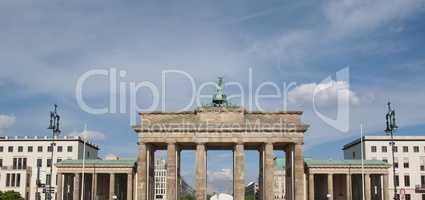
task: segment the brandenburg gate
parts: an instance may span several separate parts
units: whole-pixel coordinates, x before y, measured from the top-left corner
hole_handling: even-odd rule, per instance
[[[308,127],[300,121],[302,112],[295,111],[275,112],[249,112],[242,108],[228,105],[223,90],[222,79],[218,85],[217,93],[213,97],[212,105],[198,108],[193,111],[179,112],[160,112],[140,113],[141,124],[133,127],[138,136],[139,153],[137,167],[137,200],[153,200],[153,177],[154,151],[159,150],[167,150],[167,200],[179,200],[180,160],[180,152],[187,149],[196,150],[196,200],[207,200],[207,151],[219,149],[233,150],[233,183],[233,195],[235,200],[244,200],[245,196],[245,166],[244,150],[259,150],[259,180],[260,200],[274,200],[273,187],[274,161],[273,150],[280,150],[285,153],[286,161],[286,200],[304,200],[304,188],[305,182],[304,171],[303,148],[304,134]]]

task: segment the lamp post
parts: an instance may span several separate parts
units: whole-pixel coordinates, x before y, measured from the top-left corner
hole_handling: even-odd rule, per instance
[[[393,176],[393,180],[394,194],[393,198],[394,200],[398,200],[397,195],[396,180],[395,171],[394,152],[395,144],[393,135],[394,131],[399,127],[396,125],[395,110],[391,108],[391,104],[392,103],[388,102],[388,111],[386,115],[386,127],[385,132],[389,135],[391,136],[390,147],[391,145],[392,155],[392,160]]]
[[[57,113],[57,107],[58,107],[55,103],[54,106],[54,111],[51,111],[50,114],[50,121],[48,129],[52,130],[52,138],[50,147],[51,149],[51,154],[50,173],[50,179],[48,184],[48,188],[46,188],[46,196],[48,200],[52,200],[52,195],[53,189],[52,185],[53,173],[54,153],[54,149],[55,143],[54,144],[55,137],[59,135],[60,133],[61,132],[59,127],[60,117]]]

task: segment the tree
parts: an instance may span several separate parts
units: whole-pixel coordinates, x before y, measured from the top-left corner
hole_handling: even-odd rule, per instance
[[[180,200],[195,200],[195,197],[191,195],[186,195],[182,197],[181,196]]]
[[[20,194],[20,193],[13,191],[8,191],[4,192],[0,191],[0,200],[23,200],[23,199]]]

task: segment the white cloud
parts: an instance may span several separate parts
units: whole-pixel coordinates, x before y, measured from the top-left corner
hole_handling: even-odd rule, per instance
[[[336,81],[332,80],[324,83],[312,83],[302,84],[291,90],[288,94],[289,101],[292,103],[309,103],[313,102],[314,97],[314,102],[319,105],[324,106],[334,105],[338,101],[336,100],[341,100],[345,102],[349,102],[352,104],[359,104],[359,98],[354,92],[350,90],[349,85],[346,81]]]
[[[334,0],[325,5],[324,9],[325,15],[330,24],[330,32],[344,35],[375,28],[384,24],[392,20],[401,18],[411,14],[417,9],[421,8],[421,2],[423,5],[423,0],[378,0],[374,1],[366,0]]]
[[[83,138],[86,138],[90,140],[104,140],[106,137],[104,133],[96,131],[88,130],[84,130],[86,131],[78,132],[75,131],[70,133],[67,135],[75,136],[79,136]]]
[[[16,121],[16,117],[8,115],[2,114],[0,114],[0,129],[3,129],[8,128],[13,125]]]
[[[233,176],[233,172],[232,169],[227,168],[223,168],[216,171],[209,171],[207,172],[208,180],[208,191],[211,193],[216,192],[220,192],[231,193],[232,191]]]
[[[208,171],[208,177],[213,180],[231,180],[233,178],[233,174],[232,169],[226,168],[224,168],[217,171]]]

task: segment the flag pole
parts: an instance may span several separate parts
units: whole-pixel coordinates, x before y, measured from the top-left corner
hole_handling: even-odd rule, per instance
[[[363,124],[360,124],[360,128],[361,138],[360,136],[361,144],[361,165],[362,181],[362,199],[364,200],[365,198],[365,190],[364,173],[364,147],[363,140],[364,136],[363,129]]]
[[[86,146],[86,139],[84,135],[85,134],[82,134],[83,144],[83,151],[82,170],[81,193],[81,200],[84,200],[84,185],[85,179],[84,181],[85,177],[85,156],[86,152],[85,154]],[[87,129],[87,125],[85,125],[84,129],[84,133],[86,133]]]

